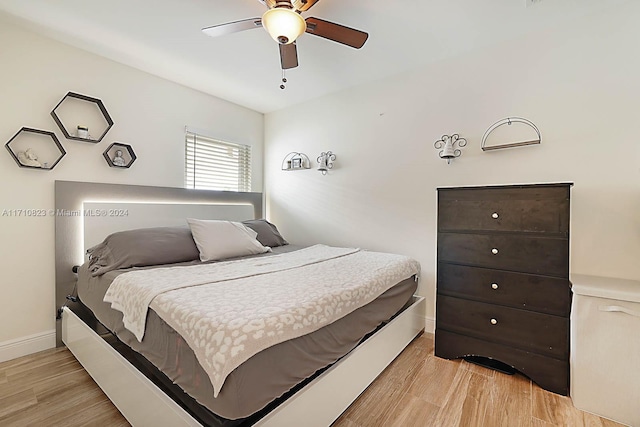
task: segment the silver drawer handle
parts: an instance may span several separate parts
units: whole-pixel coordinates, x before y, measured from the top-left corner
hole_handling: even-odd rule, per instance
[[[499,218],[499,214],[496,212],[495,211],[492,215],[493,220],[494,219],[498,219]]]
[[[492,325],[496,325],[498,323],[497,319],[493,318],[490,321],[490,322]]]
[[[491,251],[493,255],[494,254],[495,255],[499,253],[497,252],[499,252],[497,248],[493,248]]]
[[[493,283],[491,286],[491,287],[493,290],[497,290],[499,287],[497,283]]]

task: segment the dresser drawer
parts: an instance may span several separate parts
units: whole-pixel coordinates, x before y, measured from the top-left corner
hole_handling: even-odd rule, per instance
[[[530,378],[544,389],[564,395],[568,395],[569,383],[569,363],[568,359],[561,360],[520,349],[442,330],[437,330],[435,334],[435,356],[451,359],[468,356],[480,356],[495,359],[512,366]]]
[[[438,260],[467,265],[567,278],[569,274],[569,239],[515,235],[487,234],[438,233]]]
[[[439,189],[438,220],[439,231],[495,231],[543,233],[567,236],[569,231],[569,185],[556,187],[494,188]]]
[[[443,263],[441,261],[438,265],[437,281],[439,294],[487,302],[566,317],[570,315],[571,297],[570,282],[566,279],[511,272]]]
[[[501,306],[439,295],[437,299],[436,312],[436,329],[441,329],[482,339],[558,358],[568,358],[568,345],[569,319],[561,317]]]

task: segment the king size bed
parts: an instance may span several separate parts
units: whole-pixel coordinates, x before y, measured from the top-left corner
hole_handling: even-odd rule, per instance
[[[67,182],[56,182],[56,211],[87,212],[87,207],[100,203],[100,212],[126,212],[130,206],[144,206],[144,227],[127,215],[119,218],[60,215],[56,216],[56,256],[57,306],[62,319],[60,337],[132,425],[279,426],[329,426],[424,327],[424,300],[414,296],[419,270],[418,262],[402,256],[320,245],[303,247],[288,244],[274,225],[262,219],[262,196],[254,193],[195,192],[181,189]],[[166,205],[186,205],[187,215],[207,205],[212,211],[195,213],[206,220],[190,220],[187,228],[183,209],[169,219]],[[149,205],[161,204],[163,213],[149,218]],[[107,237],[88,249],[87,235]],[[247,209],[224,210],[235,206],[249,207],[252,215],[246,219]],[[234,244],[242,247],[239,253],[233,253]],[[84,259],[86,248],[91,254]]]

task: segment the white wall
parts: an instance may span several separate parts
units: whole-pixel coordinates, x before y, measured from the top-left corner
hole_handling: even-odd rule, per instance
[[[66,180],[182,187],[184,180],[184,125],[211,130],[216,137],[253,145],[253,191],[262,191],[263,115],[253,111],[164,80],[89,53],[37,35],[13,24],[8,18],[0,16],[0,140],[4,145],[23,125],[54,131],[67,151],[66,157],[51,172],[20,168],[3,148],[0,160],[0,211],[14,209],[52,209],[54,205],[54,180]],[[2,303],[0,314],[0,359],[20,355],[22,338],[31,337],[31,350],[39,350],[44,343],[53,343],[51,332],[54,328],[54,217],[48,216],[43,218],[0,216],[0,299]],[[100,144],[78,142],[65,139],[50,115],[50,111],[69,90],[102,99],[115,124]],[[101,153],[114,141],[132,144],[138,158],[129,170],[109,168]]]
[[[419,292],[429,298],[428,317],[433,317],[436,263],[436,187],[445,186],[553,182],[575,182],[572,192],[571,272],[635,279],[640,278],[640,130],[638,102],[640,95],[639,4],[630,4],[602,15],[564,23],[562,28],[548,29],[485,51],[474,53],[267,115],[265,119],[265,181],[267,192],[267,213],[288,240],[297,243],[323,242],[338,245],[348,245],[409,255],[422,262],[422,277]],[[508,116],[523,116],[535,122],[542,132],[542,145],[485,152],[480,149],[481,135],[494,122]],[[337,156],[334,170],[324,177],[316,171],[281,172],[281,160],[289,151],[302,151],[314,160],[321,151],[332,150]],[[433,145],[443,134],[459,133],[470,142],[461,156],[449,165],[438,157]]]

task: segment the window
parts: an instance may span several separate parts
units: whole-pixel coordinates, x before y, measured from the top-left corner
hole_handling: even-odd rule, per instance
[[[186,134],[185,165],[185,187],[192,189],[220,190],[246,192],[251,191],[251,146],[221,141],[187,130]]]

